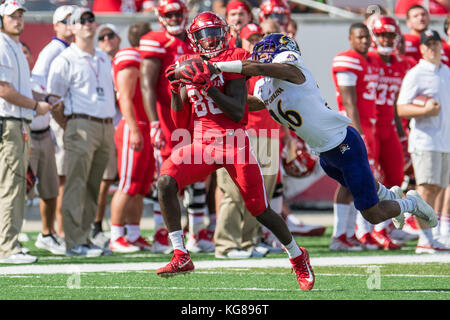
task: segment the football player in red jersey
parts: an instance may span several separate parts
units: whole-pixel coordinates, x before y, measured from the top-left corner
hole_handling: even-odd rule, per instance
[[[350,49],[336,55],[332,64],[332,75],[337,91],[337,101],[339,111],[348,116],[352,121],[352,125],[361,135],[366,145],[369,160],[373,173],[378,179],[377,166],[375,155],[375,134],[376,112],[375,100],[379,69],[376,61],[371,57],[367,55],[371,42],[371,36],[367,26],[362,23],[355,23],[350,26],[349,35]],[[330,249],[336,251],[359,251],[365,248],[356,238],[354,232],[357,212],[353,208],[351,194],[339,185],[335,193],[334,204],[335,223]],[[367,244],[373,243],[369,239]],[[365,246],[369,249],[373,246]]]
[[[277,236],[289,255],[301,289],[310,291],[314,284],[314,274],[309,263],[307,250],[298,246],[284,221],[271,209],[268,203],[260,166],[255,157],[249,143],[249,139],[245,131],[248,115],[246,79],[243,75],[226,72],[220,74],[212,79],[208,69],[204,67],[202,72],[197,72],[181,89],[178,81],[172,83],[172,113],[177,123],[179,116],[190,112],[194,125],[193,131],[194,135],[193,142],[178,149],[163,164],[158,182],[159,198],[162,211],[174,249],[174,254],[170,263],[156,271],[159,276],[166,277],[193,271],[194,266],[183,242],[181,226],[181,212],[176,196],[177,192],[185,186],[203,178],[220,168],[225,168],[238,187],[248,210],[262,224],[267,227]],[[188,34],[197,55],[188,55],[178,60],[179,62],[196,57],[213,62],[237,60],[241,61],[247,59],[249,55],[245,50],[238,48],[228,48],[227,40],[228,27],[223,19],[211,12],[203,12],[196,16],[189,28]]]
[[[380,166],[381,180],[386,187],[390,188],[396,185],[401,185],[404,177],[404,160],[402,146],[399,138],[399,134],[404,135],[402,124],[400,119],[397,115],[395,108],[397,98],[403,78],[409,68],[409,62],[395,52],[400,40],[400,29],[395,19],[389,16],[380,16],[373,21],[371,32],[373,36],[376,51],[370,51],[367,55],[377,61],[380,71],[377,88],[376,111],[377,111],[375,157]],[[385,249],[400,249],[401,245],[391,238],[388,229],[391,220],[388,220],[374,226],[373,238]],[[358,232],[359,239],[364,236],[364,232]],[[397,129],[401,130],[400,134]]]
[[[245,0],[232,0],[227,3],[226,9],[226,14],[225,19],[227,23],[230,27],[230,38],[228,43],[230,48],[235,47],[242,47],[242,41],[240,37],[240,30],[246,25],[253,22],[253,16],[251,10],[251,5]]]
[[[406,19],[406,24],[410,31],[410,33],[404,33],[405,41],[405,55],[413,57],[417,63],[422,57],[419,47],[420,47],[420,36],[423,31],[429,28],[430,21],[430,17],[428,11],[421,5],[417,4],[412,6],[407,10]],[[450,66],[450,61],[449,57],[445,53],[443,49],[441,51],[441,61],[446,64]],[[445,42],[446,41],[442,40],[443,48],[445,48]]]
[[[260,6],[259,18],[259,22],[261,23],[269,18],[277,22],[280,27],[281,33],[286,33],[287,29],[290,19],[291,12],[289,7],[284,0],[267,0],[262,2]]]
[[[141,38],[139,48],[143,60],[141,64],[141,85],[144,104],[151,120],[151,137],[155,152],[157,171],[158,176],[160,166],[170,155],[173,147],[171,137],[172,132],[176,129],[170,114],[170,94],[169,83],[165,76],[165,71],[168,66],[174,63],[176,59],[183,55],[193,52],[187,37],[186,26],[188,19],[188,8],[183,0],[159,0],[156,11],[162,30],[149,32]],[[191,202],[187,203],[189,215],[189,229],[194,236],[204,229],[203,219],[206,208],[205,201],[205,182],[196,182],[196,185],[190,187],[194,197],[190,197]],[[170,248],[167,231],[162,218],[155,187],[153,195],[155,226],[154,246],[156,251],[165,252]],[[211,251],[212,242],[202,237],[200,245],[204,245],[202,250]],[[190,203],[196,199],[201,203]]]
[[[118,51],[113,61],[114,82],[117,89],[117,94],[122,116],[115,132],[115,139],[118,156],[118,170],[120,179],[119,186],[111,201],[111,234],[110,249],[115,252],[133,252],[141,250],[151,250],[152,247],[141,235],[139,226],[143,207],[143,198],[148,192],[154,177],[155,161],[153,154],[153,149],[150,139],[150,123],[143,104],[140,86],[139,73],[141,58],[138,48],[140,36],[150,31],[149,23],[138,23],[131,26],[128,38],[132,47],[125,48]],[[125,237],[124,227],[127,223],[127,236]]]

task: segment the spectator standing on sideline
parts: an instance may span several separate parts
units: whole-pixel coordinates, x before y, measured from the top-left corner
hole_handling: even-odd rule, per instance
[[[184,0],[160,0],[156,11],[162,30],[158,31],[152,31],[141,37],[139,51],[140,49],[142,59],[140,73],[140,82],[144,106],[151,123],[151,138],[155,153],[156,165],[156,174],[159,175],[159,169],[163,161],[170,156],[174,142],[171,141],[171,133],[176,129],[170,113],[170,92],[169,83],[165,76],[165,70],[180,56],[192,52],[185,29],[188,19],[188,10]],[[153,205],[155,229],[153,248],[156,252],[164,252],[171,251],[167,230],[160,209],[156,187],[153,193]]]
[[[336,55],[332,64],[332,74],[337,92],[337,100],[339,112],[349,117],[352,121],[351,126],[355,128],[362,137],[367,149],[369,163],[376,178],[378,177],[375,155],[376,91],[379,70],[376,61],[371,57],[367,55],[371,42],[371,37],[367,26],[362,23],[353,23],[349,29],[349,37],[350,49]],[[339,184],[335,192],[333,209],[334,213],[334,227],[330,249],[334,251],[360,251],[364,248],[355,236],[355,227],[357,211],[354,210],[353,199],[348,189]],[[368,234],[368,240],[363,242],[368,245],[374,243]]]
[[[37,189],[40,200],[40,211],[42,224],[42,228],[36,240],[35,247],[46,250],[57,255],[65,255],[65,247],[64,240],[59,238],[55,231],[55,224],[56,204],[58,192],[58,179],[55,156],[55,145],[50,132],[50,120],[51,118],[50,111],[43,115],[35,115],[30,125],[31,151],[29,162],[30,167],[37,180]],[[32,66],[32,56],[29,47],[22,42],[22,49],[30,67]],[[31,78],[32,86],[32,90],[43,94],[47,94],[39,84]],[[35,196],[34,188],[28,192],[28,198],[32,200]]]
[[[225,19],[230,28],[230,32],[229,47],[242,47],[242,42],[240,38],[240,31],[243,27],[249,23],[253,22],[253,17],[250,4],[245,0],[233,0],[227,3]]]
[[[50,104],[44,101],[45,96],[32,92],[31,86],[29,66],[22,50],[19,38],[24,29],[24,15],[25,9],[19,2],[7,0],[0,7],[0,20],[1,24],[0,41],[0,171],[0,223],[1,227],[0,238],[0,263],[8,263],[19,264],[36,262],[38,258],[25,253],[18,240],[18,236],[22,226],[24,215],[26,191],[26,174],[29,157],[30,143],[29,139],[30,131],[29,125],[34,113],[42,115],[48,112],[51,108]]]
[[[51,64],[56,57],[73,42],[73,34],[70,25],[70,17],[76,6],[60,6],[55,11],[53,15],[53,27],[55,34],[52,39],[40,52],[32,71],[32,80],[39,84],[42,90],[46,91],[48,75]],[[67,166],[67,162],[64,149],[64,140],[63,142],[64,129],[52,117],[50,121],[50,125],[55,141],[55,153],[57,172],[59,179],[59,189],[56,204],[56,237],[59,242],[63,242],[64,234],[62,219],[62,199],[64,192],[64,188]]]
[[[420,52],[423,58],[406,74],[401,87],[397,103],[398,112],[399,116],[411,118],[408,151],[411,153],[416,181],[416,190],[429,205],[435,206],[436,197],[442,188],[447,188],[449,184],[450,170],[450,68],[442,63],[440,58],[442,47],[441,39],[437,31],[427,29],[420,36]],[[419,227],[419,238],[415,253],[429,253],[450,252],[450,246],[434,238],[431,229],[421,220],[417,218]],[[413,99],[419,95],[427,95],[433,98],[426,102],[425,107],[418,107],[412,104]]]
[[[109,242],[109,238],[103,231],[102,225],[107,206],[107,199],[109,188],[117,179],[117,149],[115,144],[111,151],[108,163],[102,178],[100,186],[97,211],[92,228],[90,239],[92,243],[102,248],[106,248]],[[106,52],[112,63],[113,60],[120,48],[121,40],[117,27],[112,24],[103,24],[98,27],[97,34],[98,48]],[[116,127],[121,118],[120,109],[116,101],[115,106],[114,128]]]
[[[151,30],[148,22],[135,23],[129,27],[128,38],[131,47],[125,48],[119,51],[113,60],[114,76],[116,89],[122,116],[115,133],[115,140],[119,157],[117,164],[120,178],[119,187],[111,200],[111,236],[110,249],[115,252],[133,252],[141,250],[151,250],[152,246],[141,236],[140,224],[143,208],[143,198],[149,191],[154,176],[155,162],[150,137],[150,122],[143,106],[139,75],[141,57],[138,50],[140,38]]]
[[[99,189],[103,173],[106,167],[113,144],[114,128],[113,124],[115,96],[111,71],[111,61],[105,52],[95,48],[96,25],[95,16],[88,8],[76,8],[70,19],[71,27],[75,37],[75,42],[55,59],[51,66],[48,78],[48,91],[64,97],[67,122],[64,134],[65,150],[67,154],[67,172],[64,196],[62,205],[66,247],[66,256],[98,256],[104,253],[103,249],[89,243],[89,236],[96,212]]]
[[[291,12],[289,7],[284,0],[268,0],[262,2],[260,6],[259,16],[259,20],[260,24],[269,18],[273,20],[279,25],[281,33],[286,33],[289,22],[291,19]]]

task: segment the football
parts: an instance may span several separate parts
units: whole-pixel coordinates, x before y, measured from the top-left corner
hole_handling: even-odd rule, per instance
[[[427,101],[432,98],[432,97],[425,95],[418,95],[413,99],[412,104],[416,105],[417,106],[424,107]]]
[[[183,74],[186,73],[193,76],[195,75],[191,73],[189,69],[191,69],[195,74],[196,70],[194,66],[195,64],[199,70],[203,71],[204,66],[204,60],[200,58],[193,58],[180,62],[176,68],[175,68],[173,76],[175,80],[179,80],[183,78]],[[210,72],[212,74],[214,74],[215,70],[214,66],[211,64],[207,64]]]

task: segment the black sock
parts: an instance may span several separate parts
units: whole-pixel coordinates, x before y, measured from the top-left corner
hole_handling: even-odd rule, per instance
[[[93,225],[93,235],[95,236],[99,233],[103,231],[102,228],[102,221],[97,221],[99,222],[94,222]]]

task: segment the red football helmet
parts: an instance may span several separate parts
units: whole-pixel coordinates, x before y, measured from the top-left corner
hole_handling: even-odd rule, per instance
[[[260,23],[269,18],[273,19],[276,22],[278,22],[281,28],[285,30],[289,22],[291,13],[288,4],[283,0],[268,0],[262,2],[260,6],[259,19]]]
[[[197,53],[209,57],[213,57],[228,48],[228,37],[229,27],[223,19],[214,13],[207,11],[197,15],[193,20],[187,31],[188,37],[192,46]]]
[[[287,175],[298,178],[307,177],[314,171],[318,158],[317,156],[313,156],[309,151],[307,144],[299,137],[296,136],[292,138],[296,140],[296,150],[294,155],[289,149],[289,146],[285,145],[282,151],[281,156],[282,165],[284,170]]]
[[[371,26],[371,30],[373,42],[377,50],[381,54],[386,55],[391,54],[393,50],[397,48],[401,33],[400,28],[398,24],[395,19],[389,16],[378,16],[373,22]],[[392,34],[388,38],[389,40],[385,42],[380,41],[379,36],[384,33]]]
[[[184,0],[159,0],[158,5],[155,11],[159,21],[162,26],[172,35],[177,35],[183,33],[188,20],[188,9],[186,4]],[[170,20],[175,19],[177,23],[175,25],[171,25]]]

